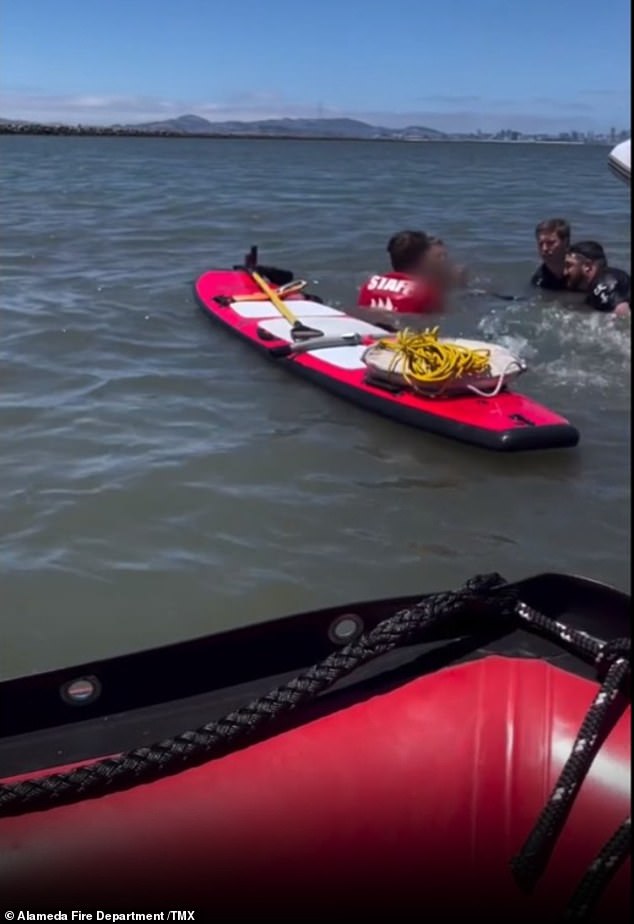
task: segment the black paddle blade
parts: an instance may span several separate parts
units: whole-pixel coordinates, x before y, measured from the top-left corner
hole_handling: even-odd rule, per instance
[[[293,326],[291,329],[291,336],[294,341],[301,341],[324,336],[323,332],[309,327],[298,321]]]

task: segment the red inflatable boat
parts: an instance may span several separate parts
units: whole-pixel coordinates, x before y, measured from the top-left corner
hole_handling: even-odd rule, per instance
[[[371,340],[386,336],[386,331],[364,320],[348,316],[336,309],[298,295],[283,300],[305,329],[311,328],[322,336],[311,341],[294,342],[293,325],[279,313],[274,304],[261,298],[261,290],[247,270],[209,271],[195,282],[195,295],[204,312],[290,371],[337,395],[372,411],[426,431],[492,450],[511,451],[572,447],[580,441],[578,431],[564,418],[532,400],[505,388],[491,398],[474,394],[441,398],[423,397],[407,388],[396,388],[369,376],[362,356]]]
[[[323,920],[340,914],[352,921],[371,918],[461,921],[481,914],[489,921],[629,920],[630,709],[629,700],[630,599],[606,585],[553,573],[509,585],[495,577],[475,579],[458,592],[353,605],[300,615],[156,649],[0,684],[0,894],[7,909],[161,913],[195,911],[194,920]]]

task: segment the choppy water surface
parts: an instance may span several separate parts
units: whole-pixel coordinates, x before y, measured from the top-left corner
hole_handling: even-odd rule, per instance
[[[495,570],[512,579],[548,569],[579,572],[629,589],[630,324],[536,297],[524,286],[534,264],[534,222],[553,213],[570,218],[575,237],[601,239],[614,265],[630,266],[629,195],[606,168],[607,149],[598,147],[442,144],[423,145],[107,139],[4,138],[2,144],[1,254],[0,565],[2,576],[0,675],[7,676],[160,643],[306,608],[369,597],[450,588],[477,572]],[[512,305],[493,298],[463,296],[443,322],[443,333],[494,337],[521,352],[531,365],[522,388],[570,418],[582,432],[579,449],[505,457],[465,447],[386,422],[283,374],[210,323],[194,305],[190,283],[201,271],[237,262],[252,243],[259,243],[262,260],[290,267],[326,299],[345,307],[367,273],[383,268],[387,236],[403,227],[423,228],[444,237],[481,286],[526,296]]]

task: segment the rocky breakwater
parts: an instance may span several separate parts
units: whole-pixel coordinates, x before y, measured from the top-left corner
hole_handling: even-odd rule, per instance
[[[168,129],[159,129],[152,131],[121,126],[93,126],[50,124],[4,120],[0,120],[0,134],[42,135],[71,136],[129,137],[133,136],[148,137],[183,137],[184,133]]]

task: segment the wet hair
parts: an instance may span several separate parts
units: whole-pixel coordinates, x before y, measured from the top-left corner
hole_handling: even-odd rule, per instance
[[[540,234],[547,233],[555,233],[561,241],[570,242],[571,230],[569,223],[564,218],[549,218],[538,223],[535,229],[535,236],[539,237]]]
[[[607,260],[605,252],[602,246],[597,241],[581,241],[570,246],[568,252],[572,255],[578,256],[587,261],[593,262],[603,266],[607,265]]]
[[[435,236],[429,236],[428,241],[430,246],[440,246],[445,247],[445,243],[443,239]]]
[[[415,231],[402,231],[392,236],[388,242],[387,251],[390,256],[393,272],[409,272],[428,250],[431,242],[429,237],[423,232]]]

